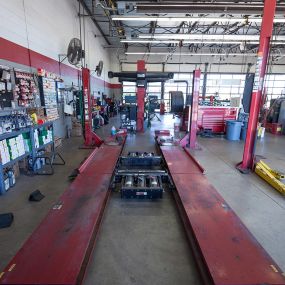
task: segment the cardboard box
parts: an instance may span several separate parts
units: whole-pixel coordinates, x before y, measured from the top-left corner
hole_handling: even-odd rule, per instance
[[[28,158],[24,158],[24,159],[18,162],[19,169],[25,171],[25,172],[28,171]]]
[[[13,165],[13,169],[15,177],[16,178],[20,176],[20,172],[19,163],[18,162]]]
[[[76,127],[77,128],[73,128],[71,131],[71,136],[74,137],[81,137],[82,135],[82,128]]]

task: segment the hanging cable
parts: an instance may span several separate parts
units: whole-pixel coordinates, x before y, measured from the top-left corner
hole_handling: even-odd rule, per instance
[[[178,82],[180,79],[181,65],[181,56],[182,42],[180,42],[179,45],[179,57],[178,72]],[[178,92],[178,87],[179,83],[177,83],[177,90]]]
[[[78,2],[79,8],[78,6],[79,14],[79,35],[80,41],[82,44],[82,31],[81,16],[80,18],[81,12],[81,4],[79,0]],[[83,58],[82,56],[80,60],[81,62],[81,66],[85,66],[83,64]],[[84,52],[85,54],[85,49]]]
[[[27,21],[26,13],[25,4],[25,0],[22,0],[23,9],[24,13],[25,22],[26,36],[27,44],[28,54],[28,58],[29,62],[30,72],[32,72],[32,68],[31,55],[30,49],[29,38],[28,28]]]

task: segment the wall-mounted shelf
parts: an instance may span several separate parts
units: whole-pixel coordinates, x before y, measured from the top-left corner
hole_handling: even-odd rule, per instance
[[[33,162],[34,162],[37,156],[39,151],[44,150],[47,146],[51,145],[52,149],[53,152],[54,150],[54,137],[52,133],[52,140],[42,145],[40,145],[36,147],[35,142],[34,131],[36,130],[43,129],[49,127],[53,128],[53,122],[47,122],[41,125],[37,125],[21,129],[17,131],[13,131],[13,132],[0,135],[0,141],[1,141],[15,137],[25,133],[29,133],[29,137],[31,141],[31,151],[24,154],[14,159],[7,162],[7,163],[3,164],[0,161],[0,195],[2,195],[6,193],[4,182],[4,169],[7,168],[11,168],[14,164],[23,159],[27,157],[28,157],[32,158]],[[33,163],[32,163],[33,166],[35,164]]]
[[[28,128],[24,128],[17,131],[12,131],[14,132],[7,133],[0,135],[0,141],[5,140],[3,139],[7,139],[18,136],[19,135],[25,133],[30,132],[30,127]]]
[[[10,167],[17,162],[21,160],[30,155],[29,151],[28,153],[27,151],[25,154],[20,156],[15,159],[10,161],[3,165],[1,166],[4,168]]]

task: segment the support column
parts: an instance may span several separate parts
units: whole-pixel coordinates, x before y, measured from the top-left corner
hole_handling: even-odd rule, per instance
[[[84,130],[85,140],[84,145],[87,147],[100,146],[103,142],[100,137],[95,134],[92,129],[92,111],[91,104],[90,83],[90,70],[87,68],[82,68],[82,79],[83,99],[84,121]]]
[[[260,110],[260,106],[264,81],[269,54],[269,46],[273,28],[273,23],[275,14],[276,6],[276,0],[265,0],[261,29],[259,49],[258,51],[257,58],[253,91],[252,93],[250,110],[249,117],[248,126],[244,148],[243,159],[241,163],[237,167],[241,172],[245,173],[252,169],[254,165],[254,154],[256,137],[256,133],[259,114]]]
[[[206,94],[207,85],[207,81],[208,69],[209,63],[205,63],[205,67],[204,71],[203,80],[202,95],[202,99],[205,100]]]
[[[192,95],[191,106],[189,106],[188,121],[188,127],[186,136],[180,140],[180,145],[183,147],[190,147],[190,149],[194,149],[198,148],[197,141],[197,126],[198,116],[199,98],[200,84],[201,70],[196,69],[198,70],[194,70],[193,74],[192,89]]]
[[[161,99],[163,100],[164,99],[165,87],[165,81],[162,81],[161,84]]]
[[[144,106],[145,102],[146,86],[145,74],[146,72],[145,65],[145,61],[143,60],[138,60],[137,63],[137,93],[136,91],[137,99],[137,125],[136,127],[138,132],[143,132],[144,130]]]
[[[191,115],[190,120],[189,141],[189,145],[191,149],[195,149],[197,145],[196,141],[197,139],[197,130],[198,112],[199,94],[200,84],[201,70],[194,70],[193,75],[192,92],[192,96]]]

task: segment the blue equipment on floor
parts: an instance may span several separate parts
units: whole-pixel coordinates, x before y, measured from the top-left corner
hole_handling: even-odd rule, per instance
[[[240,136],[241,132],[242,122],[234,120],[231,120],[226,122],[226,138],[233,141],[240,140]]]

